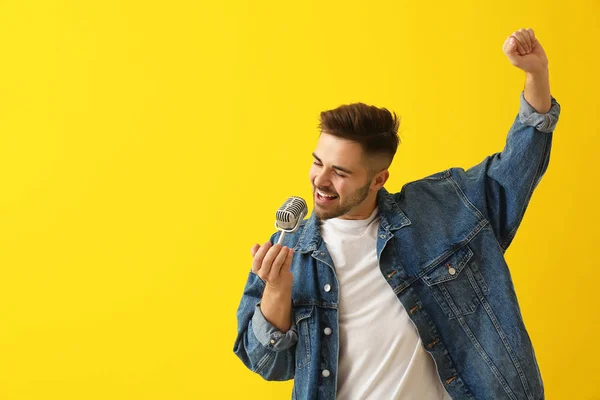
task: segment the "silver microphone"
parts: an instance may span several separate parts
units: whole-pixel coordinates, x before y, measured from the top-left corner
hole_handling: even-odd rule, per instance
[[[280,244],[287,233],[292,233],[297,230],[301,222],[307,214],[308,210],[305,200],[300,197],[294,196],[288,198],[282,206],[276,211],[276,217],[275,228],[282,232],[277,243]]]

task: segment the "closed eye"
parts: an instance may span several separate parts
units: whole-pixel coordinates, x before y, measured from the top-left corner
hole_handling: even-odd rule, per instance
[[[345,178],[348,176],[339,173],[337,169],[334,169],[334,174],[339,177],[341,178]],[[318,166],[322,166],[322,165],[319,161],[315,160],[314,162],[313,160],[313,164]]]

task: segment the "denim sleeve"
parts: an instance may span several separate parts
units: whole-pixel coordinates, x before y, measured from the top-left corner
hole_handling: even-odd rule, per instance
[[[545,114],[538,113],[524,98],[524,92],[521,92],[519,112],[508,133],[504,149],[500,152],[488,156],[480,163],[466,170],[462,168],[450,168],[451,176],[466,198],[489,223],[501,247],[505,251],[512,241],[521,222],[534,190],[547,170],[549,162],[553,133],[559,118],[560,106],[554,97],[551,98],[551,109]]]
[[[554,97],[551,98],[551,108],[547,113],[543,114],[537,113],[535,109],[525,100],[524,91],[522,91],[520,97],[520,103],[519,118],[521,123],[528,126],[534,126],[539,132],[549,133],[553,132],[559,119],[560,110],[560,106]]]
[[[257,339],[266,347],[271,347],[276,351],[281,351],[292,347],[298,340],[296,324],[293,324],[287,332],[283,333],[266,320],[260,308],[260,303],[258,303],[255,308],[254,314],[252,318],[252,324],[253,332]]]
[[[256,274],[250,271],[237,312],[237,321],[238,329],[233,351],[250,370],[260,375],[266,380],[282,381],[293,379],[295,372],[295,354],[297,338],[296,326],[294,324],[285,334],[278,330],[265,319],[259,307],[265,284]],[[274,242],[277,236],[273,235],[270,242]]]

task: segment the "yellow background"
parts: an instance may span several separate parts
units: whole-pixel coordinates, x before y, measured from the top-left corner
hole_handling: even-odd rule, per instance
[[[273,230],[274,212],[290,194],[311,198],[308,171],[317,135],[318,112],[357,100],[392,109],[401,116],[401,144],[386,188],[398,192],[404,183],[453,166],[470,167],[501,148],[516,112],[525,76],[508,62],[500,49],[506,37],[521,26],[534,28],[550,59],[552,93],[563,106],[549,166],[507,256],[524,317],[537,354],[548,399],[600,399],[598,332],[600,328],[598,277],[599,173],[599,3],[595,1],[422,2],[408,1],[201,2],[197,1],[0,1],[0,10],[0,400],[290,398],[291,383],[266,382],[243,367],[232,351],[236,330],[235,314],[250,265],[249,248],[256,242],[265,242]]]

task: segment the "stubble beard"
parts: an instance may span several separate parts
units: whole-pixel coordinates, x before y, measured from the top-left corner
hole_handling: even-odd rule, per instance
[[[355,191],[355,193],[349,198],[334,208],[328,209],[324,209],[315,202],[315,195],[316,187],[313,185],[313,199],[314,211],[317,217],[321,220],[325,220],[342,216],[361,204],[366,198],[368,196],[370,184],[370,180],[368,180],[366,184]],[[341,199],[339,196],[337,200]]]

